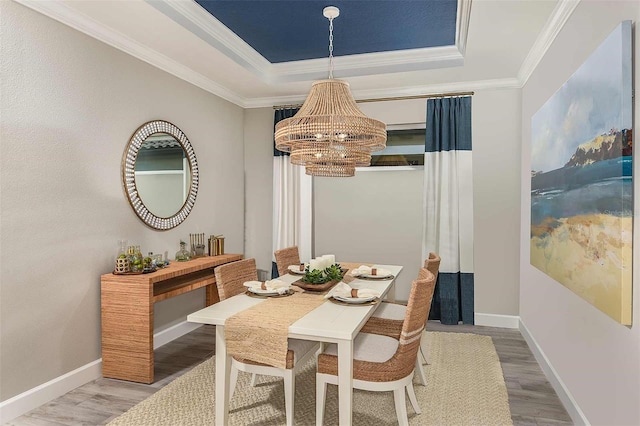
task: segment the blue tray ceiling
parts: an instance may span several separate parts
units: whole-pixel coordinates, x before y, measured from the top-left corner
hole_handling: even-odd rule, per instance
[[[324,7],[332,5],[340,8],[340,16],[334,20],[334,56],[445,46],[455,44],[457,0],[369,1],[256,1],[234,0],[195,0],[206,10],[269,61],[275,63],[328,57],[328,31],[329,21],[321,14]]]

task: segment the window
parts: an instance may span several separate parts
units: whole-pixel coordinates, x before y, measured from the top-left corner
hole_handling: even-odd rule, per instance
[[[424,166],[425,129],[422,124],[421,128],[416,128],[420,124],[414,124],[408,129],[395,126],[387,130],[387,144],[384,150],[372,153],[371,166],[376,167]]]

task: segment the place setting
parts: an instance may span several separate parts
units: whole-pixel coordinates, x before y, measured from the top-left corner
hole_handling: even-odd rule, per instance
[[[349,305],[357,305],[361,306],[366,305],[373,305],[380,302],[380,292],[376,290],[363,288],[354,288],[344,282],[340,282],[327,294],[323,297],[334,303]]]
[[[293,274],[294,275],[305,275],[305,270],[309,264],[301,263],[298,265],[289,265],[288,268],[289,273]]]
[[[357,268],[350,270],[349,273],[351,276],[367,280],[382,280],[393,279],[394,275],[388,270],[383,268],[371,267],[366,265],[362,265]]]
[[[242,284],[247,288],[246,294],[249,296],[261,298],[276,297],[285,297],[293,295],[295,292],[287,282],[276,279],[265,281],[248,281]]]

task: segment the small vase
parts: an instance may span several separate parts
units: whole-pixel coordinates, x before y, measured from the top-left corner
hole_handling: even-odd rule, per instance
[[[186,261],[190,260],[191,256],[189,252],[186,248],[186,243],[184,242],[180,242],[180,250],[176,253],[175,258],[175,260],[180,262],[182,261]]]
[[[119,245],[120,247],[116,256],[115,263],[115,272],[121,274],[125,273],[130,272],[130,265],[129,260],[127,254],[127,240],[119,240]]]
[[[140,252],[139,246],[129,246],[128,251],[128,256],[130,264],[131,272],[142,272],[143,270],[142,256]]]

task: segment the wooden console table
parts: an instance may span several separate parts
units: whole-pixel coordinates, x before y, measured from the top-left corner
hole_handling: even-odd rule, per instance
[[[154,348],[153,341],[154,303],[206,286],[206,306],[219,302],[214,271],[216,266],[243,259],[241,254],[227,254],[218,256],[203,257],[184,262],[173,262],[167,267],[149,274],[127,275],[117,275],[110,273],[101,275],[102,371],[104,377],[151,384],[154,380]]]

